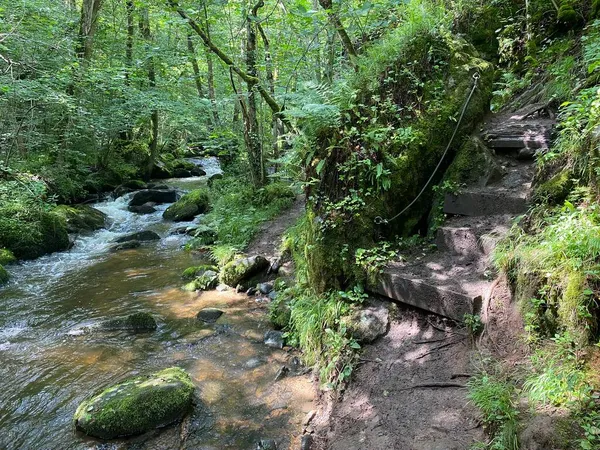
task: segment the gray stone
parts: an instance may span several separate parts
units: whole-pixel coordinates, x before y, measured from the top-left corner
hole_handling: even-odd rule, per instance
[[[155,212],[156,212],[156,208],[154,208],[154,203],[152,202],[148,202],[140,206],[129,206],[128,209],[131,213],[132,212],[139,214],[151,214]]]
[[[277,446],[275,441],[271,439],[265,439],[258,442],[256,448],[254,449],[259,450],[277,450]]]
[[[268,282],[264,282],[266,283],[261,283],[258,285],[258,289],[262,294],[267,295],[271,292],[273,291],[273,284]]]
[[[301,439],[300,450],[309,450],[311,449],[313,440],[312,435],[308,434],[307,435],[303,435]]]
[[[172,203],[177,201],[177,192],[174,190],[168,190],[149,189],[145,190],[142,190],[135,193],[129,202],[129,206],[140,206],[146,203],[150,202],[154,202],[158,204],[163,203]]]
[[[114,244],[110,249],[113,252],[138,248],[141,246],[141,242],[137,241],[128,241],[126,242]]]
[[[211,324],[216,322],[224,313],[222,311],[215,308],[206,308],[199,311],[197,315],[197,319],[202,321],[202,322]]]
[[[160,240],[160,236],[156,233],[147,229],[146,231],[143,231],[127,235],[121,237],[116,239],[115,242],[120,243],[131,241],[138,241],[142,242],[145,241],[149,241]]]
[[[352,336],[360,343],[371,343],[387,333],[389,324],[389,311],[385,303],[378,301],[371,301],[368,306],[354,313],[349,320],[348,329]]]
[[[284,341],[283,332],[274,330],[266,331],[264,338],[264,343],[269,347],[282,349],[284,345]]]
[[[123,330],[135,332],[147,332],[157,330],[157,323],[151,314],[143,312],[139,312],[130,315],[124,318],[111,319],[100,323],[98,328],[106,330]]]

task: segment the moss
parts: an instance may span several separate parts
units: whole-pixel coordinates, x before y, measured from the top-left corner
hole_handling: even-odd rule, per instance
[[[0,265],[4,265],[12,263],[16,261],[17,260],[13,253],[10,250],[6,249],[0,249]]]
[[[235,259],[222,267],[219,278],[221,282],[235,288],[240,282],[253,276],[268,268],[270,263],[262,256],[252,256],[254,257],[241,258]]]
[[[69,239],[65,223],[59,216],[32,206],[20,205],[12,205],[0,209],[0,246],[10,250],[18,259],[33,259],[48,253],[65,250],[69,247]]]
[[[91,436],[103,439],[109,439],[140,434],[156,428],[168,425],[182,418],[191,408],[195,388],[189,375],[181,369],[177,367],[166,369],[146,377],[138,377],[130,379],[109,388],[81,403],[76,412],[74,418],[76,428]]]
[[[591,18],[595,19],[600,18],[600,0],[593,0],[592,4],[591,13]]]
[[[206,271],[213,271],[217,269],[215,266],[207,265],[202,265],[200,266],[195,266],[189,267],[183,271],[181,277],[185,280],[192,280],[196,278]]]
[[[100,211],[87,205],[78,205],[74,206],[60,205],[52,211],[55,215],[59,216],[65,223],[68,232],[72,233],[89,232],[97,230],[104,227],[107,216]]]
[[[558,317],[561,327],[569,332],[570,336],[581,344],[587,343],[590,336],[586,335],[590,328],[582,314],[586,309],[584,291],[587,285],[587,279],[586,275],[578,271],[571,271],[563,277],[565,284],[561,298],[558,307]]]
[[[213,270],[204,270],[192,281],[183,286],[184,291],[192,292],[200,290],[206,290],[215,288],[217,286],[219,278],[219,274]]]
[[[537,201],[541,201],[553,204],[562,204],[569,194],[573,186],[572,173],[568,170],[562,170],[543,183],[538,186],[535,191],[535,198]]]
[[[9,273],[6,270],[1,264],[0,266],[0,286],[7,283],[9,281],[10,277]]]
[[[570,2],[563,2],[559,9],[557,19],[563,28],[568,29],[572,29],[579,25],[581,21],[581,17],[575,10],[573,6]]]
[[[198,189],[189,192],[171,206],[163,213],[164,220],[181,221],[188,220],[199,214],[202,214],[208,211],[209,207],[209,197],[208,190],[204,189]]]

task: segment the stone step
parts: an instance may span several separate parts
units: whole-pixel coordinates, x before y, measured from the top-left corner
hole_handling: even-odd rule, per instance
[[[550,119],[542,119],[520,120],[517,115],[505,121],[492,123],[487,128],[482,134],[483,139],[488,147],[492,148],[498,151],[507,150],[512,150],[525,148],[532,149],[540,149],[549,147],[552,139],[552,135],[555,124],[554,120]]]
[[[519,215],[527,212],[527,197],[524,195],[517,195],[513,193],[505,192],[499,188],[497,192],[492,189],[484,191],[464,191],[456,195],[448,193],[445,197],[443,209],[445,214],[469,216],[487,216],[505,214]]]
[[[370,286],[369,290],[381,295],[408,305],[458,321],[462,321],[465,314],[479,314],[488,282],[473,278],[473,274],[465,274],[464,278],[459,275],[443,275],[453,272],[443,265],[431,268],[430,273],[413,273],[407,268],[395,265],[385,268],[377,283]]]
[[[512,216],[508,215],[497,215],[499,216],[467,217],[455,217],[449,220],[442,226],[438,229],[435,242],[439,251],[442,251],[456,255],[468,256],[473,258],[491,254],[497,243],[508,231],[510,227]]]

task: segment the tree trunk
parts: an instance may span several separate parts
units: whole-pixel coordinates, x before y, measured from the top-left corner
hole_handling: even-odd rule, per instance
[[[343,46],[349,58],[351,64],[356,67],[357,52],[339,17],[336,12],[332,8],[332,0],[318,0],[319,3],[326,12],[330,20],[337,32],[341,40]]]
[[[133,0],[127,0],[126,3],[127,29],[126,47],[125,56],[127,69],[126,72],[126,78],[127,82],[129,82],[132,69],[133,65],[133,54],[134,32],[134,4]]]
[[[321,48],[319,36],[320,29],[316,15],[313,19],[313,28],[315,36],[314,38],[317,43],[316,47],[315,66],[315,79],[317,83],[321,83],[322,79],[322,71],[321,52]],[[319,4],[318,0],[312,0],[312,6],[315,11],[318,9]]]
[[[93,40],[97,27],[97,23],[102,2],[102,0],[83,0],[79,27],[78,42],[76,49],[77,56],[84,61],[88,61],[91,59],[93,48]]]
[[[147,176],[151,176],[154,165],[158,157],[159,120],[159,111],[155,108],[151,113],[150,117],[151,125],[151,139],[149,147],[149,159],[147,167]],[[144,9],[141,14],[140,27],[141,33],[147,44],[146,47],[150,49],[152,38],[148,10]],[[148,59],[148,77],[150,89],[154,90],[156,86],[156,75],[154,57],[150,56]]]
[[[208,78],[207,82],[208,86],[208,92],[210,103],[211,101],[214,126],[220,126],[220,120],[217,108],[216,95],[214,77],[214,67],[213,62],[212,55],[208,47],[205,45],[205,51],[207,63],[207,74]],[[208,19],[208,14],[206,0],[203,4],[205,24],[206,34],[210,41],[210,27]]]
[[[197,60],[191,32],[187,34],[187,45],[189,53],[189,59],[193,69],[195,83],[199,98],[204,98],[204,95],[202,86],[202,82],[199,68]]]
[[[257,41],[256,28],[255,23],[258,9],[264,6],[264,1],[260,0],[252,9],[252,16],[248,16],[246,21],[247,29],[246,58],[247,73],[250,77],[247,82],[247,107],[244,124],[245,126],[245,133],[244,133],[253,182],[255,186],[261,186],[265,184],[266,177],[263,158],[263,151],[259,128],[255,87],[257,86],[257,79],[258,72],[256,62]]]
[[[185,19],[192,28],[201,38],[208,49],[213,53],[246,83],[255,82],[255,87],[272,111],[274,113],[280,116],[282,121],[291,129],[291,124],[284,114],[282,109],[277,102],[260,83],[258,78],[254,77],[247,73],[235,64],[231,58],[215,45],[205,31],[181,8],[176,0],[167,0],[168,4],[184,19]]]
[[[325,78],[328,83],[332,83],[334,78],[334,72],[336,52],[336,36],[337,36],[335,32],[329,32],[327,40],[327,64],[325,72]]]

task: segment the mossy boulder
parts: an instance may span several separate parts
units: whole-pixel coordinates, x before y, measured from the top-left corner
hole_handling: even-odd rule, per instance
[[[543,201],[552,204],[561,204],[566,199],[574,185],[571,171],[564,169],[552,176],[546,181],[543,182],[536,187],[534,196],[537,201]]]
[[[166,203],[171,203],[177,201],[177,193],[175,190],[167,189],[156,189],[149,189],[138,191],[133,195],[130,201],[128,206],[133,207],[137,206],[141,206],[147,203],[152,202],[157,204]]]
[[[137,435],[171,424],[181,419],[191,409],[195,388],[189,375],[180,368],[175,367],[163,370],[154,374],[130,379],[109,388],[80,404],[74,416],[74,421],[76,429],[94,437],[105,439]]]
[[[201,276],[204,272],[208,271],[212,271],[216,270],[216,266],[206,265],[202,265],[200,266],[195,266],[189,267],[183,271],[182,275],[181,275],[183,279],[189,281]]]
[[[220,281],[228,286],[235,287],[243,281],[248,279],[268,269],[269,265],[269,261],[260,255],[255,256],[238,258],[223,266],[220,273]]]
[[[254,196],[254,202],[260,205],[266,206],[276,201],[292,202],[296,196],[294,192],[290,186],[284,183],[279,182],[277,183],[272,183],[258,190]]]
[[[567,1],[563,3],[560,7],[558,12],[558,16],[557,20],[562,27],[568,30],[572,29],[576,27],[581,24],[581,16],[576,12],[572,3]]]
[[[45,254],[68,249],[70,244],[66,225],[61,217],[53,213],[32,206],[20,205],[12,205],[0,209],[0,246],[11,251],[18,259],[34,259]]]
[[[144,312],[137,312],[139,313],[134,313],[126,317],[108,320],[100,324],[99,328],[106,330],[126,330],[136,332],[147,332],[156,330],[157,326],[156,320],[154,318],[151,314]]]
[[[202,272],[192,281],[186,284],[183,288],[183,290],[190,292],[201,290],[206,290],[213,289],[218,285],[219,274],[215,271],[211,270],[207,270]]]
[[[4,265],[16,262],[17,259],[11,251],[7,249],[0,249],[0,265]]]
[[[196,215],[205,213],[209,208],[209,197],[207,189],[198,189],[189,192],[168,208],[163,214],[163,219],[177,222],[178,221],[184,221],[193,219]]]
[[[103,228],[105,225],[107,217],[104,213],[88,205],[76,205],[74,206],[60,205],[53,210],[53,212],[64,220],[66,228],[69,233],[74,233],[91,232]]]
[[[120,243],[131,241],[138,241],[142,242],[160,240],[160,236],[155,232],[148,230],[138,232],[127,235],[121,237],[116,239],[115,242]]]
[[[10,277],[9,273],[6,270],[1,264],[0,266],[0,286],[7,283],[9,281]]]

